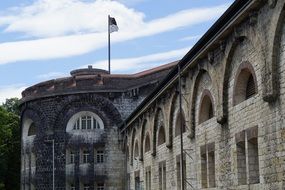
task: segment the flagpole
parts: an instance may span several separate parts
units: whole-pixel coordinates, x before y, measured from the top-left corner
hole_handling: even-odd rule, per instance
[[[110,61],[110,49],[111,51],[110,44],[110,15],[108,15],[108,70],[109,74],[111,74]]]

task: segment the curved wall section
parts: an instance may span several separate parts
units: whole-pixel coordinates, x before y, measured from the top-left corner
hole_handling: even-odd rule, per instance
[[[124,169],[124,163],[125,156],[121,148],[122,141],[118,133],[118,127],[122,122],[124,117],[128,116],[133,110],[156,85],[159,80],[164,76],[171,67],[161,69],[131,76],[126,75],[109,75],[103,71],[90,68],[74,72],[71,77],[63,79],[44,82],[29,88],[23,92],[23,97],[21,106],[22,112],[22,168],[21,189],[26,190],[35,189],[48,190],[52,189],[53,179],[54,179],[56,189],[83,189],[88,187],[90,189],[96,189],[103,186],[107,189],[123,189],[125,180]],[[74,81],[76,85],[68,84],[63,81]],[[51,85],[62,85],[61,89]]]
[[[46,116],[44,120],[38,119],[34,121],[32,117],[23,117],[22,125],[23,149],[22,153],[24,158],[22,162],[23,166],[22,170],[25,177],[22,183],[22,187],[34,187],[37,189],[52,189],[52,182],[54,177],[56,187],[62,189],[70,186],[79,187],[89,186],[90,188],[95,189],[97,183],[103,183],[106,187],[113,188],[117,187],[122,188],[123,184],[124,155],[120,149],[119,138],[117,134],[118,124],[121,120],[119,111],[113,106],[111,101],[97,94],[83,94],[79,95],[68,95],[35,100],[26,104]],[[29,131],[31,127],[36,126],[37,130],[36,135],[29,135]],[[55,168],[54,176],[52,166],[54,164]],[[25,110],[23,110],[24,115],[31,116],[31,114],[25,114]],[[116,168],[115,172],[112,170]]]

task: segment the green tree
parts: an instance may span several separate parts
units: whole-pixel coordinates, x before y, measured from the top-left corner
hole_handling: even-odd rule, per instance
[[[2,104],[3,108],[9,112],[19,115],[20,113],[19,107],[20,101],[18,98],[9,98],[11,99],[6,99],[5,103]]]
[[[19,101],[15,99],[8,99],[0,108],[0,190],[16,190],[20,189],[20,162],[21,158],[20,151],[21,153],[20,144],[20,129],[19,125],[20,121],[18,113],[19,113],[18,105],[17,105]]]

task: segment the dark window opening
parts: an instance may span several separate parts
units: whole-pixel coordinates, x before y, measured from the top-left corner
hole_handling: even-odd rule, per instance
[[[37,135],[36,134],[36,127],[34,123],[32,123],[29,128],[28,135],[29,136]]]
[[[248,99],[256,94],[254,79],[252,75],[250,75],[247,82],[246,93],[246,99]]]
[[[164,128],[162,125],[159,130],[158,137],[158,145],[160,145],[164,143],[165,143],[165,133]]]

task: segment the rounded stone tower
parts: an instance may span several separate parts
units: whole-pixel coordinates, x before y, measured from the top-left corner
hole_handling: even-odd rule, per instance
[[[51,80],[40,83],[28,88],[22,92],[21,108],[22,144],[21,154],[22,159],[21,176],[21,189],[25,190],[36,189],[46,190],[57,189],[83,189],[85,190],[99,188],[106,189],[124,189],[125,168],[124,164],[125,156],[121,148],[122,143],[118,131],[118,127],[122,122],[143,100],[157,84],[169,71],[174,64],[169,64],[164,66],[154,69],[131,75],[111,75],[106,70],[95,69],[90,66],[86,69],[80,69],[72,71],[70,77]]]

